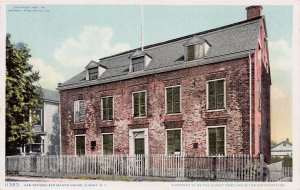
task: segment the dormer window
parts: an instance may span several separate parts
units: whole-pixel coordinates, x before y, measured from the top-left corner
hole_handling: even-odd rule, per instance
[[[144,55],[143,57],[133,58],[132,61],[132,72],[134,72],[144,70]]]
[[[106,70],[107,69],[106,66],[103,65],[99,63],[92,61],[85,67],[86,71],[86,80],[95,80],[99,78]]]
[[[129,71],[132,72],[143,71],[151,61],[153,59],[143,51],[137,49],[133,54],[129,56],[130,62],[130,67]]]
[[[184,44],[185,48],[185,61],[190,61],[204,58],[205,57],[209,47],[208,43],[203,39],[197,36],[194,36]]]
[[[94,68],[88,69],[89,76],[89,80],[96,80],[98,77],[98,67]]]
[[[188,46],[187,49],[187,61],[189,61],[197,59],[203,58],[205,54],[205,44],[203,43],[199,44],[197,44]]]

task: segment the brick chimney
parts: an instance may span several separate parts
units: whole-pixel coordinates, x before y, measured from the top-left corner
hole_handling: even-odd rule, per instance
[[[262,14],[262,6],[258,5],[254,5],[252,6],[246,7],[247,13],[247,20],[257,17],[261,16]]]

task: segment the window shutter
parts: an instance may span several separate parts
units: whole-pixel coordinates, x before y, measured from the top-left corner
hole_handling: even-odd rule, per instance
[[[224,108],[224,80],[218,80],[220,81],[216,81],[217,87],[217,108],[220,109]]]
[[[216,152],[217,154],[221,154],[224,155],[224,128],[222,127],[218,127],[220,128],[216,128]]]
[[[216,141],[215,128],[209,128],[208,131],[209,135],[208,133],[209,137],[209,143],[208,141],[209,145],[209,155],[215,155],[216,153]]]
[[[139,115],[139,94],[138,93],[134,93],[133,96],[134,106],[133,104],[134,108],[133,107],[134,110],[134,117],[138,117]]]
[[[179,130],[174,130],[174,151],[176,152],[180,152],[181,150],[181,131]]]
[[[167,113],[172,113],[172,105],[173,97],[173,93],[171,88],[168,88],[167,91]]]
[[[140,95],[140,116],[145,116],[146,114],[146,93],[145,92],[141,92]]]
[[[215,92],[216,94],[215,89],[215,83],[213,82],[209,82],[208,85],[208,93],[209,97],[208,97],[209,99],[208,104],[209,104],[208,108],[211,109],[215,109],[216,107],[216,103]]]
[[[173,97],[174,95],[173,100],[174,100],[173,105],[173,113],[179,113],[180,111],[180,87],[176,87],[174,88],[173,89]]]

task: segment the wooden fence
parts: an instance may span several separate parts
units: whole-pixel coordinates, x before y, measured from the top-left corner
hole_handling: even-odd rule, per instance
[[[283,167],[283,161],[278,161],[280,162],[273,163],[269,165],[268,166],[269,171],[270,175],[269,174],[270,178],[269,181],[278,181],[282,179],[283,178],[292,178],[292,167]]]
[[[99,176],[103,175],[124,176],[141,176],[158,177],[181,178],[188,178],[194,180],[207,180],[230,181],[261,181],[264,179],[263,160],[263,156],[257,157],[246,155],[216,156],[194,155],[190,156],[180,155],[166,155],[159,154],[155,155],[136,155],[132,156],[126,155],[102,155],[80,156],[69,155],[47,156],[10,156],[6,157],[6,173],[14,172],[23,175],[28,175],[32,174],[40,176],[51,175],[65,175],[69,176],[76,175]]]

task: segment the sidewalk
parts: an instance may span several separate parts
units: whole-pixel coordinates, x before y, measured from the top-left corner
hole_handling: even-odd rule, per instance
[[[37,177],[33,177],[17,176],[6,176],[5,179],[6,181],[10,181],[25,182],[63,182],[78,181],[80,180],[81,181],[85,179],[75,179],[59,178],[51,178]]]

